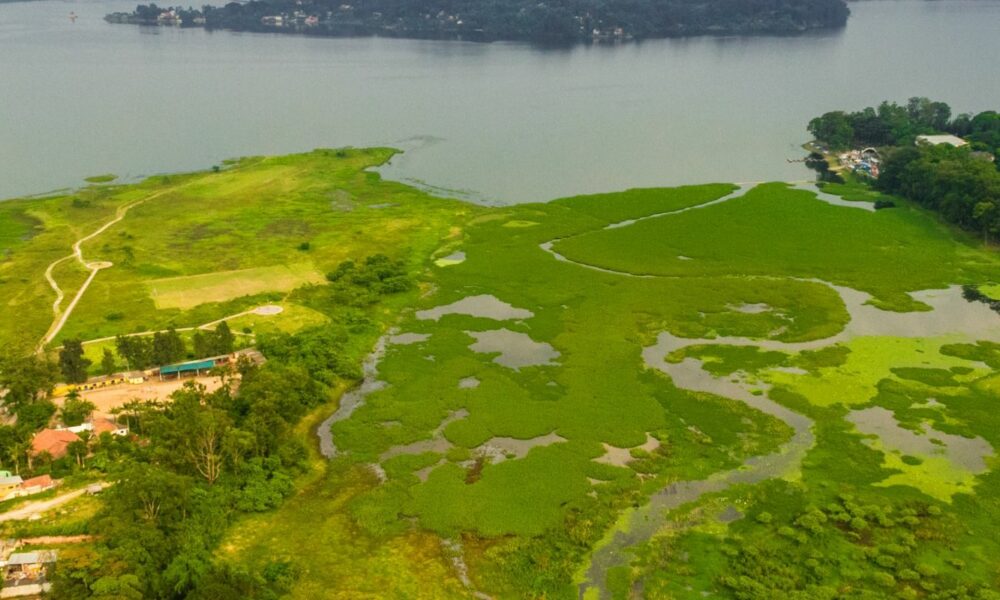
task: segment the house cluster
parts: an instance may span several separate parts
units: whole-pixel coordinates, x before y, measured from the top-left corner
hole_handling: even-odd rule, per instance
[[[631,35],[626,33],[622,27],[615,27],[613,28],[594,28],[591,33],[592,40],[596,42],[620,41],[633,39]]]
[[[31,454],[33,458],[46,454],[53,459],[58,459],[66,456],[72,443],[82,440],[80,433],[87,432],[94,436],[98,436],[106,432],[116,436],[123,436],[128,434],[128,428],[121,425],[110,419],[102,417],[98,417],[80,425],[69,427],[47,428],[36,433],[32,440]]]
[[[15,475],[8,471],[0,470],[0,501],[5,501],[14,498],[36,494],[55,488],[60,482],[52,479],[50,475],[42,475],[24,480],[20,476]]]
[[[52,585],[48,582],[48,571],[57,559],[57,550],[47,550],[21,551],[20,542],[12,540],[0,540],[0,567],[3,573],[3,585],[0,589],[0,598],[36,597],[49,591]]]
[[[876,149],[871,147],[858,150],[857,149],[838,155],[839,163],[849,169],[856,174],[869,177],[876,179],[879,177],[881,161]]]

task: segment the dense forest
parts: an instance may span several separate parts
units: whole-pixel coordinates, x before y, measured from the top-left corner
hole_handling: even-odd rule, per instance
[[[871,146],[878,147],[884,158],[880,177],[872,183],[878,190],[908,198],[939,213],[947,220],[969,230],[980,232],[987,242],[1000,231],[1000,113],[988,110],[975,115],[962,114],[952,119],[950,107],[945,103],[922,98],[913,98],[904,106],[888,102],[856,112],[829,112],[812,120],[807,127],[817,141],[833,150]],[[933,145],[915,142],[918,135],[948,133],[963,138],[968,144],[959,148],[948,144]]]
[[[109,22],[149,25],[197,26],[209,28],[254,31],[284,31],[323,35],[378,35],[402,37],[480,40],[524,40],[565,42],[591,40],[612,40],[708,34],[784,34],[845,25],[849,10],[843,0],[618,0],[560,0],[544,3],[521,0],[498,2],[482,0],[359,0],[353,3],[330,0],[255,0],[245,3],[232,2],[221,7],[205,6],[201,9],[161,8],[154,4],[138,6],[133,13],[114,13],[106,17]]]

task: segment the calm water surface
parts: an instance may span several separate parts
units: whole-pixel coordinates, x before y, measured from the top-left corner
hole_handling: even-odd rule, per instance
[[[800,155],[807,119],[824,111],[925,94],[949,102],[958,112],[998,108],[1000,81],[993,58],[1000,55],[1000,0],[883,0],[852,4],[853,16],[844,31],[800,37],[660,40],[622,46],[545,50],[522,44],[492,44],[376,39],[333,39],[108,25],[100,19],[109,11],[131,9],[135,2],[43,1],[0,5],[0,198],[81,184],[81,177],[108,172],[130,177],[159,172],[205,168],[228,157],[301,151],[322,146],[387,144],[409,150],[383,171],[387,177],[460,191],[487,202],[519,202],[628,187],[721,181],[796,180],[808,177],[802,166],[785,162]]]

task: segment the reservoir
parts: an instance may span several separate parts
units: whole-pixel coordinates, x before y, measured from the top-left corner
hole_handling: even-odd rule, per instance
[[[917,94],[948,102],[956,113],[1000,108],[1000,83],[994,58],[1000,54],[1000,0],[890,0],[850,3],[852,15],[845,29],[796,37],[655,39],[621,45],[544,48],[518,43],[486,44],[370,38],[339,39],[106,24],[104,13],[134,9],[134,1],[41,1],[0,4],[0,199],[81,185],[83,177],[110,172],[128,179],[161,172],[203,169],[231,157],[304,151],[317,147],[391,145],[407,151],[382,170],[384,176],[489,203],[536,201],[587,192],[720,181],[801,180],[810,176],[804,166],[786,160],[802,157],[808,119],[829,110],[855,110],[888,99],[901,102]]]

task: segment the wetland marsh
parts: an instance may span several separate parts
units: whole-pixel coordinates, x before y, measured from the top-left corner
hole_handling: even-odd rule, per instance
[[[366,171],[388,159],[392,150],[331,151],[238,161],[219,173],[193,173],[131,185],[93,186],[67,195],[2,203],[0,211],[32,215],[44,224],[31,239],[17,240],[0,270],[0,285],[23,318],[0,329],[0,340],[42,336],[52,312],[43,281],[11,275],[41,271],[69,233],[85,233],[125,203],[156,193],[88,248],[88,255],[114,263],[94,280],[61,336],[92,337],[202,323],[273,301],[284,307],[258,340],[264,353],[287,354],[295,331],[335,350],[310,368],[335,370],[327,401],[300,428],[312,467],[296,483],[296,492],[272,512],[240,515],[220,545],[219,562],[258,570],[278,559],[301,567],[287,596],[307,599],[326,592],[372,596],[391,589],[406,597],[580,598],[771,597],[833,598],[848,585],[851,597],[922,597],[931,591],[988,600],[998,578],[1000,478],[997,474],[1000,314],[963,298],[960,286],[1000,280],[1000,257],[902,199],[890,210],[868,211],[780,183],[652,188],[493,208],[440,199]],[[304,263],[310,276],[289,292],[285,276],[269,284],[264,276],[242,296],[190,304],[214,279]],[[159,303],[150,282],[170,280],[178,302]],[[70,292],[83,273],[55,272]],[[378,299],[361,290],[372,284],[393,292]],[[104,302],[112,296],[121,315],[109,320]],[[349,197],[356,205],[348,212],[330,205]],[[163,226],[162,214],[181,210],[184,216]],[[220,239],[202,235],[206,227],[219,228]],[[180,235],[198,251],[171,242]]]

